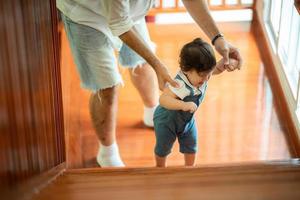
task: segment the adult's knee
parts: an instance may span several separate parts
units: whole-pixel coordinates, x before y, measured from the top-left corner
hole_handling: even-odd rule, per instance
[[[102,104],[104,104],[108,106],[113,105],[116,103],[117,103],[118,94],[118,90],[117,86],[113,86],[113,87],[100,90],[98,90],[96,94],[95,94],[98,99],[99,100],[100,100]]]
[[[148,69],[149,71],[149,68],[151,68],[148,63],[140,63],[133,68],[129,68],[130,74],[133,75],[138,75],[142,74],[147,73]]]

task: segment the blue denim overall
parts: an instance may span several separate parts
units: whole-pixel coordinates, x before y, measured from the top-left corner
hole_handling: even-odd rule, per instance
[[[169,110],[159,105],[156,109],[154,115],[154,126],[156,138],[155,154],[161,157],[167,156],[171,151],[173,145],[177,136],[180,146],[180,153],[197,153],[197,129],[194,117],[194,113],[187,112],[180,110]],[[203,101],[207,86],[206,81],[202,87],[203,89],[199,95],[195,95],[192,87],[185,82],[185,86],[191,93],[182,100],[185,102],[193,102],[199,107],[200,103]],[[184,80],[178,75],[177,75],[175,79]]]

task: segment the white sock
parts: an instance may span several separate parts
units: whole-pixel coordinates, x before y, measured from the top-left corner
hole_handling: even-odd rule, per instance
[[[143,120],[145,125],[149,127],[153,127],[154,126],[153,119],[154,112],[157,106],[151,107],[146,107],[145,105],[144,109],[144,113]]]
[[[125,166],[120,157],[117,143],[115,142],[109,146],[100,145],[97,157],[97,161],[100,166],[103,167],[123,167]]]

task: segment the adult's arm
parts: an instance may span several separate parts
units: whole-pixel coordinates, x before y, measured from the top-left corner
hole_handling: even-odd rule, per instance
[[[158,77],[159,85],[160,89],[163,90],[165,86],[166,82],[169,82],[172,86],[177,87],[178,85],[171,77],[168,72],[167,68],[164,65],[158,58],[150,49],[141,38],[137,32],[135,32],[133,28],[128,31],[124,33],[119,36],[121,40],[125,43],[132,49],[138,53],[141,56],[152,66],[156,73]]]
[[[221,33],[220,32],[213,19],[208,8],[207,1],[208,0],[184,0],[182,1],[185,7],[194,20],[204,32],[210,39],[211,41],[217,34]],[[225,37],[220,37],[215,41],[214,45],[216,50],[223,56],[224,60],[224,64],[228,71],[232,71],[236,69],[235,68],[229,64],[229,58],[233,58],[237,60],[238,64],[237,68],[240,69],[242,64],[242,58],[241,58],[239,50],[227,42],[224,38]]]
[[[159,59],[150,49],[139,35],[134,28],[134,24],[129,14],[129,0],[108,0],[107,2],[108,18],[109,26],[114,36],[118,36],[121,40],[142,57],[152,66],[156,73],[158,77],[159,85],[160,89],[163,90],[167,81],[173,86],[176,87],[177,83],[173,80],[169,74],[167,69],[163,63]]]

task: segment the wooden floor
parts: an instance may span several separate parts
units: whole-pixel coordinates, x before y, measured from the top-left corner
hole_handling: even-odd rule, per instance
[[[218,25],[228,40],[240,49],[244,60],[243,70],[212,77],[206,97],[196,114],[198,128],[199,148],[199,153],[197,157],[197,164],[201,165],[205,164],[255,161],[275,159],[290,159],[289,149],[285,137],[284,129],[279,121],[274,104],[274,98],[256,45],[253,36],[250,32],[250,23],[245,22],[241,23],[223,23]],[[69,168],[89,167],[96,166],[95,157],[98,147],[98,143],[90,121],[88,106],[89,92],[81,89],[66,37],[63,31],[62,38],[62,80],[67,150],[67,164]],[[117,127],[117,136],[122,158],[127,166],[131,167],[154,166],[153,148],[155,141],[153,130],[143,126],[141,119],[143,107],[140,97],[130,81],[128,71],[121,68],[121,72],[126,84],[120,91],[118,120]],[[203,36],[202,32],[194,25],[158,25],[150,24],[149,28],[152,39],[157,45],[157,54],[170,69],[173,76],[178,69],[178,57],[179,51],[183,44],[190,41],[194,38]],[[168,160],[169,165],[183,165],[183,159],[178,150],[177,144]]]
[[[39,193],[34,196],[33,200],[71,200],[126,199],[155,199],[186,200],[191,199],[204,200],[243,200],[247,199],[262,200],[270,199],[275,200],[296,200],[300,199],[300,164],[299,160],[293,160],[281,162],[269,162],[251,163],[235,165],[224,165],[204,166],[192,168],[171,167],[166,169],[150,168],[96,169],[89,169],[69,170],[59,177]]]

